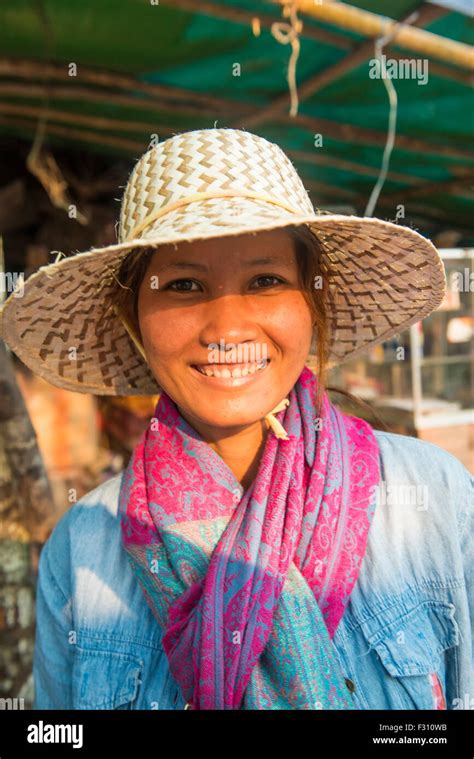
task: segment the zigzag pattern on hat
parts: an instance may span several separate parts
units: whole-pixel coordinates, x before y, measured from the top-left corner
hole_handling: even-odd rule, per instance
[[[250,191],[272,196],[304,213],[313,213],[314,209],[304,186],[287,156],[278,146],[261,137],[249,134],[241,130],[225,129],[197,130],[175,136],[152,148],[139,160],[130,176],[123,199],[119,229],[119,241],[127,240],[131,230],[154,211],[188,195],[215,190]],[[153,235],[152,227],[146,231],[146,235]],[[166,222],[164,217],[159,226]]]

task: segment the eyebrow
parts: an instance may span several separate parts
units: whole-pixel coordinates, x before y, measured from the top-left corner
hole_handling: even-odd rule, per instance
[[[194,262],[182,261],[178,261],[165,265],[158,270],[162,272],[171,269],[193,269],[206,272],[209,270],[205,265]],[[269,257],[266,257],[254,259],[246,262],[246,266],[256,266],[272,264],[277,264],[289,267],[291,266],[290,262],[282,258],[273,256]]]

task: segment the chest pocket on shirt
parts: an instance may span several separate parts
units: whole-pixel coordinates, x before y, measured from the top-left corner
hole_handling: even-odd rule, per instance
[[[143,667],[143,660],[133,655],[105,650],[87,649],[76,645],[72,678],[73,700],[73,708],[78,710],[127,709],[133,709],[138,693],[141,681],[140,677]]]
[[[409,612],[405,612],[387,626],[380,627],[381,617],[378,617],[378,623],[373,620],[362,624],[365,638],[382,663],[387,675],[384,686],[388,692],[388,697],[393,709],[406,709],[427,710],[447,708],[446,691],[446,652],[459,644],[459,629],[454,617],[455,608],[453,604],[432,601],[420,604]]]

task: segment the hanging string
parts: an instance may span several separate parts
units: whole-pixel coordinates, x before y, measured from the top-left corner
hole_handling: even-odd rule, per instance
[[[286,18],[290,18],[290,23],[282,22],[273,22],[270,30],[273,37],[281,44],[291,44],[292,50],[288,66],[287,75],[287,79],[289,87],[291,107],[290,108],[290,116],[297,116],[299,102],[298,98],[296,80],[296,65],[300,51],[300,43],[298,35],[302,32],[303,24],[301,20],[297,18],[297,9],[295,0],[291,0],[291,2],[282,7],[282,15]],[[255,36],[260,36],[260,20],[257,18],[252,18],[252,31]]]
[[[47,125],[50,115],[50,97],[49,93],[50,77],[44,80],[44,87],[40,114],[38,120],[32,145],[26,160],[27,169],[39,180],[45,190],[52,204],[56,207],[68,212],[71,204],[68,194],[68,185],[51,151],[47,150],[44,144]],[[39,3],[35,8],[44,33],[46,59],[49,63],[53,62],[52,50],[53,44],[53,35],[50,20],[43,3]],[[85,225],[91,220],[76,207],[74,217],[80,224]]]
[[[391,78],[387,78],[385,62],[382,56],[383,47],[394,39],[398,32],[402,23],[397,23],[390,33],[375,40],[374,49],[375,55],[379,62],[382,79],[388,95],[390,108],[389,112],[387,137],[383,155],[381,167],[378,178],[369,198],[364,214],[365,217],[372,216],[382,189],[384,185],[388,171],[391,156],[395,141],[398,105],[398,99],[396,90],[392,82]],[[412,23],[418,17],[419,13],[415,10],[402,24]]]
[[[411,24],[419,15],[419,11],[414,11],[407,19],[393,26],[390,21],[391,32],[375,40],[374,53],[379,62],[383,83],[387,91],[389,102],[389,112],[387,137],[378,178],[367,203],[364,216],[372,216],[387,176],[391,157],[395,141],[398,105],[398,99],[396,90],[390,78],[386,77],[386,67],[382,55],[383,47],[395,38],[402,24]],[[295,0],[289,0],[282,8],[282,15],[290,19],[290,23],[282,22],[274,22],[271,26],[271,35],[282,44],[291,44],[292,52],[288,66],[287,78],[289,87],[291,104],[290,115],[297,116],[299,104],[296,81],[296,65],[300,51],[300,43],[298,35],[302,33],[303,25],[301,20],[297,18],[297,9]],[[252,20],[252,31],[255,36],[260,36],[260,20],[255,16]]]

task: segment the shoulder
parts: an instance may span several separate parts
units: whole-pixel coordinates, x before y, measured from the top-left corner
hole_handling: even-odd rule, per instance
[[[420,464],[431,462],[440,468],[440,474],[449,477],[463,470],[467,473],[467,471],[461,462],[454,456],[444,449],[430,442],[406,435],[378,430],[373,430],[379,444],[380,452],[383,459],[388,465],[402,467],[417,471]]]
[[[118,501],[123,472],[122,472],[112,478],[102,483],[85,495],[68,509],[59,519],[49,537],[47,543],[52,542],[58,543],[79,530],[86,530],[91,532],[103,522],[108,522],[118,517]]]
[[[40,571],[54,577],[61,587],[67,588],[73,564],[80,564],[85,557],[110,555],[110,549],[119,534],[118,503],[121,482],[123,473],[120,473],[89,492],[67,510],[57,522],[42,549],[40,557]]]
[[[464,534],[474,507],[474,477],[456,457],[444,449],[432,443],[409,436],[377,430],[373,430],[379,445],[380,454],[382,487],[392,485],[392,505],[402,498],[409,499],[408,486],[412,488],[412,497],[417,500],[417,505],[421,508],[431,508],[431,517],[437,511],[440,518],[455,520],[460,534]]]
[[[462,582],[463,568],[472,552],[472,527],[474,478],[458,459],[438,446],[412,437],[374,430],[379,447],[381,472],[381,480],[376,489],[373,518],[369,532],[367,547],[360,578],[364,592],[370,595],[378,592],[382,595],[402,593],[408,586],[442,586],[455,585]]]

